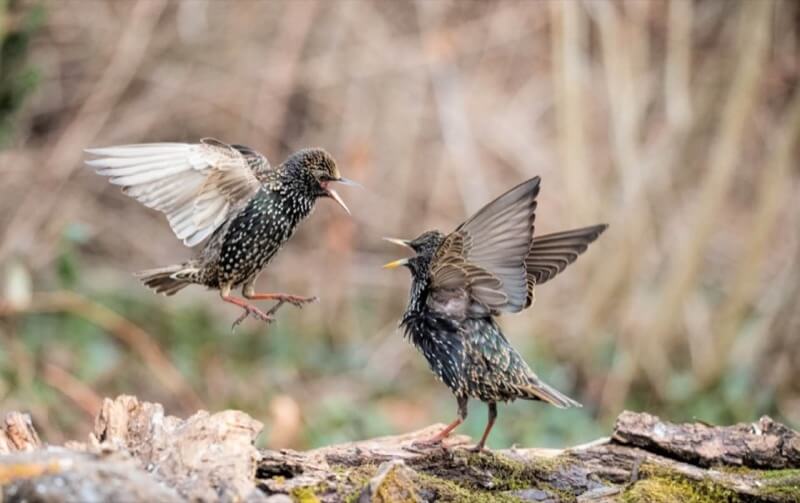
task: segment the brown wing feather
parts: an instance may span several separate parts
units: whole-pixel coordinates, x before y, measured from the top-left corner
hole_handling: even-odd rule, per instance
[[[495,313],[499,311],[517,312],[524,308],[527,297],[528,285],[524,260],[530,249],[540,179],[535,177],[513,188],[485,206],[448,236],[436,252],[431,268],[433,288],[453,288],[457,286],[468,290],[471,298]],[[457,275],[453,269],[460,271]]]
[[[539,285],[548,281],[561,272],[588,248],[589,244],[596,240],[599,236],[608,226],[603,224],[555,233],[542,236],[534,237],[530,247],[529,253],[525,260],[525,265],[528,276],[528,298],[525,308],[533,302],[533,289],[535,285]]]

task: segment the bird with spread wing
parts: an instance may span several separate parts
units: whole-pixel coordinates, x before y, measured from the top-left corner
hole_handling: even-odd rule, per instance
[[[295,232],[298,224],[310,214],[319,198],[331,198],[349,214],[349,210],[337,192],[331,187],[332,183],[354,184],[342,177],[333,158],[324,150],[315,148],[296,151],[277,167],[272,167],[262,154],[246,146],[225,143],[212,139],[204,139],[198,144],[158,143],[115,146],[85,150],[96,158],[85,163],[98,173],[108,177],[111,183],[122,187],[123,192],[148,207],[164,213],[174,233],[189,248],[205,242],[196,257],[180,264],[144,271],[137,274],[145,284],[159,294],[172,295],[192,283],[219,290],[222,300],[243,308],[243,314],[234,322],[234,327],[249,315],[270,323],[276,310],[286,302],[300,307],[316,298],[279,293],[257,293],[254,284],[260,272]],[[276,300],[275,306],[266,313],[248,301]],[[240,286],[244,298],[233,296],[231,291]]]
[[[474,398],[487,403],[489,411],[488,423],[476,449],[483,449],[497,414],[496,404],[517,399],[540,400],[561,408],[581,406],[542,381],[508,342],[495,320],[498,314],[519,312],[533,304],[535,286],[545,283],[565,269],[606,229],[608,225],[599,225],[534,237],[534,223],[541,178],[535,177],[515,187],[485,206],[449,235],[436,231],[429,231],[412,240],[385,238],[389,241],[411,249],[416,255],[386,264],[387,269],[405,265],[411,270],[412,280],[409,303],[401,323],[408,338],[422,352],[435,375],[448,386],[457,398],[458,418],[422,445],[438,445],[466,418],[468,399]]]

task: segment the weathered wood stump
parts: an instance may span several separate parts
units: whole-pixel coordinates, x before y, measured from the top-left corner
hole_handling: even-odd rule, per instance
[[[113,400],[106,399],[88,441],[59,447],[42,445],[28,415],[8,413],[0,431],[0,502],[127,501],[280,501],[321,502],[467,501],[612,502],[746,501],[800,502],[800,434],[766,417],[752,423],[720,428],[699,423],[672,424],[645,413],[624,412],[619,416],[611,437],[568,449],[510,449],[474,454],[464,448],[470,440],[462,435],[450,438],[445,448],[419,450],[411,444],[441,428],[439,424],[413,433],[320,448],[306,452],[258,450],[252,445],[263,425],[239,410],[212,414],[202,411],[185,420],[165,415],[162,406],[123,396]]]

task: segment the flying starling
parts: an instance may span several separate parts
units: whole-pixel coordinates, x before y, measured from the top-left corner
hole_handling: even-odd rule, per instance
[[[472,397],[488,404],[488,423],[475,450],[482,450],[497,415],[497,403],[523,399],[545,401],[560,408],[577,407],[581,405],[541,381],[507,340],[494,318],[503,312],[516,313],[530,306],[534,299],[534,287],[550,280],[576,259],[608,226],[600,225],[534,237],[534,224],[540,178],[535,177],[515,187],[488,204],[448,235],[435,231],[429,231],[412,240],[386,239],[391,242],[410,248],[416,255],[386,264],[385,268],[408,267],[413,275],[409,303],[401,322],[407,336],[426,358],[431,369],[454,393],[458,406],[458,417],[438,434],[419,444],[438,445],[467,417],[467,401]]]
[[[205,241],[197,256],[183,263],[136,273],[145,284],[159,294],[172,295],[192,283],[219,290],[222,300],[242,307],[243,313],[234,323],[234,327],[249,315],[269,323],[275,311],[286,302],[299,307],[316,299],[281,293],[256,293],[254,286],[260,272],[294,233],[299,223],[311,213],[318,198],[330,197],[349,214],[349,210],[330,183],[354,184],[341,176],[334,160],[326,151],[317,148],[298,150],[277,167],[271,167],[265,156],[247,146],[226,144],[215,139],[204,139],[198,144],[168,143],[140,144],[87,149],[87,153],[100,157],[85,163],[138,201],[165,214],[175,235],[191,248]],[[245,300],[277,300],[276,305],[267,313]],[[244,298],[233,296],[230,292],[240,286]]]

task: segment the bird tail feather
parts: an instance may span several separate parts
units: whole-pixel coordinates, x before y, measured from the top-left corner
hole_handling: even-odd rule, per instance
[[[527,399],[536,400],[540,400],[551,404],[559,408],[582,407],[580,403],[568,397],[540,380],[536,379],[530,381],[530,386],[525,389],[528,393]]]
[[[145,285],[153,290],[157,293],[169,296],[173,295],[185,287],[195,282],[194,278],[199,271],[199,268],[191,262],[146,270],[135,273],[135,276],[139,278]]]

